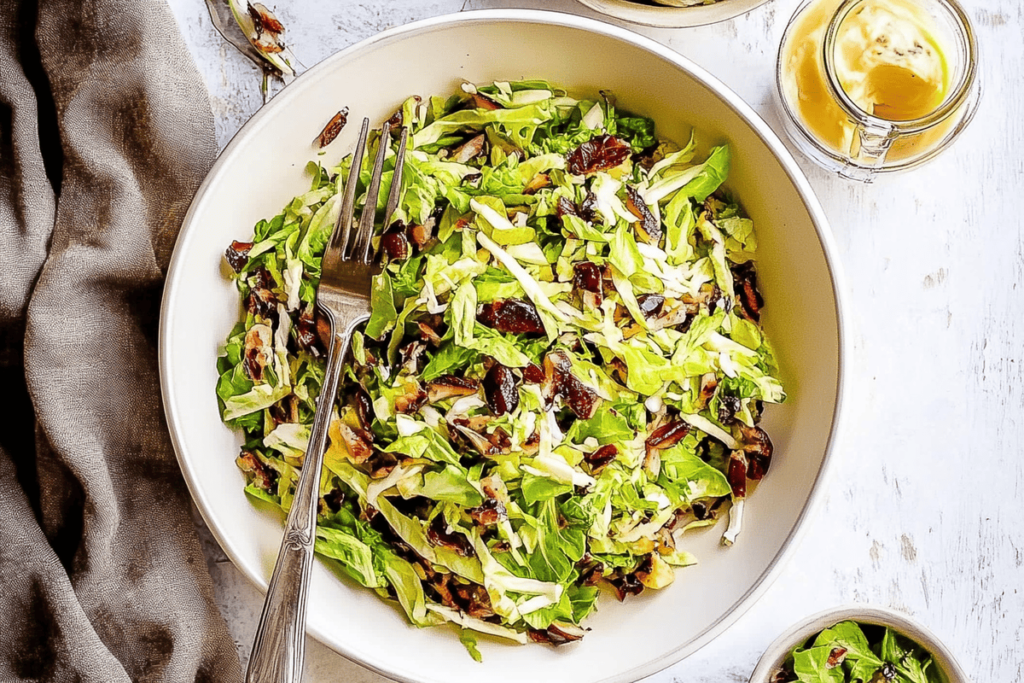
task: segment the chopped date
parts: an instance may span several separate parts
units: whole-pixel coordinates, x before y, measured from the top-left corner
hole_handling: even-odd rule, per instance
[[[315,314],[315,321],[317,336],[323,348],[326,349],[330,344],[332,336],[332,331],[330,319],[324,314],[317,310]],[[366,357],[367,363],[372,364],[375,362],[371,354],[367,350]]]
[[[625,600],[626,596],[631,595],[637,595],[643,592],[644,586],[634,574],[627,574],[621,576],[608,579],[609,584],[615,589],[617,599],[621,602]]]
[[[502,333],[531,334],[539,334],[544,333],[544,327],[536,308],[532,302],[518,299],[506,299],[484,304],[480,309],[477,318],[483,324]]]
[[[656,293],[642,294],[637,299],[640,309],[645,318],[649,319],[660,315],[665,301],[664,296]]]
[[[403,125],[404,117],[403,111],[399,107],[387,121],[390,131],[394,132],[400,130]]]
[[[528,636],[533,642],[558,646],[562,645],[582,639],[583,635],[570,633],[553,624],[545,630],[531,629],[528,630]]]
[[[272,289],[278,285],[272,274],[265,268],[265,267],[261,266],[255,269],[249,279],[249,283],[252,289]]]
[[[299,413],[298,409],[300,400],[297,396],[291,394],[270,407],[270,414],[276,424],[287,423],[299,423]]]
[[[253,242],[248,242],[232,241],[231,245],[225,250],[225,258],[229,265],[236,273],[240,273],[248,262],[248,254],[253,246]]]
[[[735,498],[740,499],[746,497],[746,483],[748,464],[745,454],[741,451],[733,451],[730,456],[727,473],[727,479],[732,489],[732,492]]]
[[[489,595],[484,587],[476,583],[463,583],[450,579],[448,583],[455,603],[471,617],[479,619],[486,619],[494,615]]]
[[[732,276],[741,314],[749,320],[756,323],[760,321],[760,314],[763,307],[764,301],[758,289],[757,276],[753,262],[749,261],[745,263],[732,266]]]
[[[732,396],[722,395],[719,398],[718,419],[721,424],[726,425],[732,425],[736,420],[736,415],[741,409],[742,405],[740,399]]]
[[[589,419],[594,413],[600,400],[596,392],[573,375],[571,371],[571,361],[563,351],[554,351],[546,355],[544,360],[545,382],[543,393],[548,400],[553,400],[557,397],[561,397],[565,403],[579,419]]]
[[[681,420],[674,420],[658,427],[647,439],[645,443],[648,450],[660,450],[669,448],[675,445],[689,433],[690,427],[687,423]]]
[[[765,431],[758,427],[747,427],[741,424],[740,429],[743,440],[743,449],[749,461],[747,476],[751,479],[756,481],[762,479],[769,469],[773,454],[773,444]]]
[[[367,469],[370,475],[371,479],[382,479],[388,476],[391,472],[399,463],[399,459],[395,454],[374,449],[373,455],[365,461],[364,465]]]
[[[333,116],[318,136],[316,142],[321,149],[325,147],[335,140],[347,123],[347,119],[349,112],[349,107],[344,107]]]
[[[419,373],[420,362],[426,350],[426,343],[419,340],[414,340],[401,347],[400,351],[402,366],[412,374]]]
[[[581,261],[573,264],[574,273],[573,282],[573,286],[580,290],[595,293],[601,293],[603,290],[603,277],[601,267],[589,261]]]
[[[330,511],[336,513],[340,510],[345,499],[345,495],[339,488],[335,488],[323,496],[324,502]]]
[[[306,351],[315,358],[319,358],[325,355],[322,344],[320,343],[315,320],[308,312],[304,312],[300,316],[295,326],[296,340],[299,348]]]
[[[355,407],[357,416],[363,429],[369,430],[372,422],[373,416],[372,402],[368,393],[360,386],[353,395],[353,400]]]
[[[276,309],[277,300],[274,295],[269,289],[261,288],[255,288],[250,291],[247,301],[246,307],[249,313],[260,316],[265,319],[269,317]]]
[[[483,386],[488,406],[494,414],[500,416],[515,411],[519,403],[519,395],[516,378],[512,370],[496,362],[488,372],[483,381]]]
[[[592,222],[598,219],[598,207],[596,194],[592,191],[588,191],[581,205],[579,214],[584,220]]]
[[[579,211],[574,202],[567,197],[561,195],[558,199],[556,206],[556,213],[559,218],[568,215],[579,217]]]
[[[542,384],[545,380],[544,370],[536,364],[531,363],[522,370],[522,373],[524,382],[534,384]]]
[[[631,155],[631,147],[624,141],[608,134],[602,134],[585,142],[568,154],[567,159],[569,172],[575,175],[586,175],[613,168],[623,163]]]
[[[475,552],[469,540],[462,534],[456,531],[449,531],[447,523],[442,515],[437,514],[427,529],[427,536],[429,541],[436,546],[447,548],[453,550],[460,555],[465,557],[474,556]]]
[[[593,474],[597,473],[615,459],[618,454],[618,447],[614,444],[607,444],[590,453],[584,454],[584,459],[589,465]]]
[[[381,237],[380,245],[389,260],[396,261],[401,261],[406,259],[409,255],[409,242],[403,231],[394,231],[386,234]]]
[[[828,657],[826,663],[826,669],[833,669],[840,665],[845,659],[848,649],[840,647],[838,648],[833,648]]]
[[[489,111],[504,108],[492,99],[485,95],[480,93],[473,93],[471,96],[471,101],[474,108],[479,109],[489,110]]]

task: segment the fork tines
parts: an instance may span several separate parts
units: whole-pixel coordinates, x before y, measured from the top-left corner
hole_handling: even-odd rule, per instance
[[[349,172],[345,185],[342,207],[324,259],[337,255],[341,261],[357,261],[368,264],[372,259],[371,243],[382,174],[386,155],[390,145],[390,124],[385,122],[366,197],[354,237],[352,231],[355,209],[355,196],[369,129],[369,118],[364,118]],[[404,159],[408,137],[408,128],[403,126],[395,162],[395,168],[382,223],[386,230],[399,201],[404,167]]]

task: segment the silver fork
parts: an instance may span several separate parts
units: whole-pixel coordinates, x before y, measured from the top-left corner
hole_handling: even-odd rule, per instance
[[[370,122],[364,120],[345,187],[341,211],[322,260],[321,277],[315,302],[330,322],[327,368],[315,415],[301,475],[286,523],[285,533],[268,591],[247,669],[246,683],[299,683],[302,674],[307,596],[313,553],[318,508],[320,475],[334,403],[337,395],[341,371],[353,331],[370,317],[371,280],[376,271],[371,245],[377,200],[386,152],[390,145],[389,125],[385,123],[364,207],[356,231],[352,231],[356,188]],[[399,199],[408,129],[403,127],[391,188],[384,215],[384,226],[388,225]]]

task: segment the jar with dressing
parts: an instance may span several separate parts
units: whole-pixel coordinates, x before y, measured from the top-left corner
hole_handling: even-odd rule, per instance
[[[848,178],[871,181],[876,173],[909,169],[932,158],[948,146],[973,118],[980,96],[975,36],[965,13],[955,0],[807,0],[798,10],[785,31],[780,49],[777,72],[777,95],[787,131],[799,148],[814,160]]]

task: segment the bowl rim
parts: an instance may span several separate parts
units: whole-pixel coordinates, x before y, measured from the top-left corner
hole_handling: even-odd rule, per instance
[[[752,672],[749,683],[767,683],[768,677],[791,649],[822,630],[839,622],[848,621],[895,628],[899,633],[911,639],[930,653],[945,661],[936,663],[951,683],[970,683],[970,680],[948,647],[928,628],[907,614],[887,607],[865,603],[848,603],[812,614],[798,621],[775,639],[767,648]]]
[[[721,0],[711,5],[696,5],[688,7],[676,7],[643,5],[625,0],[576,0],[580,3],[595,11],[616,19],[644,26],[659,28],[686,28],[703,26],[730,20],[750,12],[772,0]]]
[[[830,429],[819,468],[806,503],[779,551],[742,597],[729,610],[696,637],[653,660],[616,675],[602,679],[599,683],[628,683],[651,675],[697,652],[738,620],[772,585],[806,533],[807,521],[823,503],[828,475],[832,469],[834,449],[842,431],[849,329],[845,319],[845,280],[827,218],[808,181],[784,143],[753,108],[711,73],[668,47],[631,30],[591,18],[557,11],[525,9],[490,9],[445,14],[387,29],[346,47],[313,66],[280,91],[269,104],[261,107],[233,136],[218,157],[195,194],[184,219],[168,267],[160,314],[158,358],[162,401],[174,451],[190,493],[208,529],[232,563],[262,594],[267,591],[268,579],[245,563],[211,511],[199,481],[193,477],[178,426],[181,422],[171,379],[175,374],[168,329],[175,324],[174,312],[179,280],[187,278],[185,256],[192,236],[201,230],[195,219],[210,199],[210,187],[249,140],[257,135],[272,112],[287,106],[295,98],[295,83],[311,83],[331,72],[335,64],[373,45],[407,35],[440,30],[456,24],[497,22],[539,24],[582,30],[629,44],[670,63],[692,76],[716,95],[746,123],[774,155],[806,207],[820,245],[832,285],[837,325],[837,356],[836,393]],[[318,627],[307,623],[307,633],[339,654],[387,678],[408,683],[421,681],[389,668],[386,662],[364,656]]]

